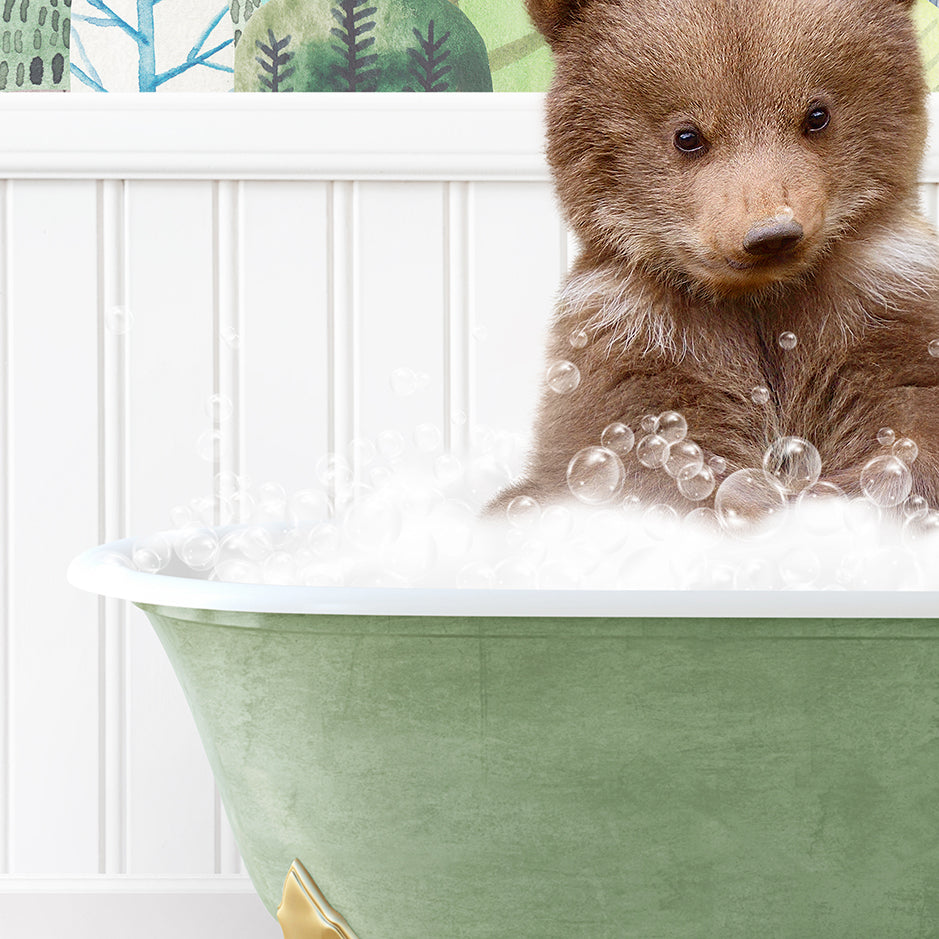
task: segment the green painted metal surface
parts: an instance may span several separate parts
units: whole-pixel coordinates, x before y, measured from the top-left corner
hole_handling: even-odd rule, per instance
[[[939,935],[939,621],[524,619],[255,615],[144,607],[169,654],[194,713],[250,873],[265,904],[274,911],[289,864],[297,856],[361,939],[570,939],[683,939],[687,937],[925,937]]]

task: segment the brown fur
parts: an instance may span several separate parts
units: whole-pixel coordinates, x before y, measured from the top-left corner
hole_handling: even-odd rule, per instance
[[[887,426],[919,443],[920,455],[913,467],[916,491],[939,504],[939,361],[927,353],[928,342],[939,337],[939,247],[917,208],[917,178],[926,135],[925,82],[906,0],[528,0],[529,12],[553,45],[557,72],[548,100],[548,155],[562,206],[584,249],[566,285],[548,343],[548,361],[572,360],[582,372],[579,388],[568,394],[543,393],[526,479],[496,499],[499,506],[523,491],[544,500],[566,495],[566,466],[578,449],[598,444],[604,426],[622,420],[638,432],[642,415],[678,409],[688,420],[688,436],[735,467],[759,466],[767,445],[780,434],[806,437],[820,449],[825,477],[856,493],[861,467],[878,452],[877,430]],[[757,265],[743,249],[744,235],[783,209],[802,226],[805,236],[790,256]],[[644,470],[632,455],[626,461],[632,489],[646,498],[689,506],[663,471]],[[693,121],[711,144],[704,156],[690,157],[674,147],[674,132]],[[830,125],[818,134],[804,133],[804,115],[818,102],[830,108]],[[776,341],[783,330],[798,335],[798,349],[786,353]],[[754,405],[750,391],[759,384],[772,389],[770,404]],[[586,348],[573,349],[568,337],[582,327],[590,334]]]

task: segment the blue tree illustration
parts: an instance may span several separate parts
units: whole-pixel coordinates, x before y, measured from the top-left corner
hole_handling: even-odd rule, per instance
[[[209,49],[205,48],[212,33],[229,11],[227,3],[200,34],[184,61],[162,72],[156,72],[156,38],[154,7],[162,0],[137,0],[137,25],[133,26],[121,17],[102,0],[86,0],[92,7],[104,15],[96,16],[73,15],[73,20],[93,26],[117,29],[131,38],[136,45],[138,53],[138,87],[140,92],[155,92],[158,87],[192,68],[203,67],[233,73],[233,68],[211,60],[213,56],[234,42],[231,37]],[[81,64],[71,61],[71,73],[83,83],[100,92],[108,91],[84,50],[78,31],[73,23],[72,37],[74,49]]]

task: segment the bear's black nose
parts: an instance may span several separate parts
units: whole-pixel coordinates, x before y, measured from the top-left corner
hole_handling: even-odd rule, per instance
[[[745,236],[743,242],[743,248],[748,254],[760,256],[768,256],[781,253],[794,247],[802,238],[804,233],[801,225],[797,221],[773,218],[753,226]]]

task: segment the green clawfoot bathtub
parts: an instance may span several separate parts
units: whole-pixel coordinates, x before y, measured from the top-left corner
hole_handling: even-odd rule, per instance
[[[69,579],[79,587],[135,601],[146,611],[171,659],[192,709],[248,870],[269,911],[279,909],[286,936],[350,939],[666,939],[939,936],[939,606],[936,594],[365,590],[234,585],[134,572],[106,562],[128,542],[89,551],[73,563]]]

